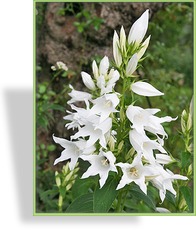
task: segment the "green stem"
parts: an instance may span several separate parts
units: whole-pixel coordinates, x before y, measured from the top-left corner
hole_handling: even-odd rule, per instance
[[[61,194],[59,194],[58,204],[59,212],[62,212],[63,198]]]

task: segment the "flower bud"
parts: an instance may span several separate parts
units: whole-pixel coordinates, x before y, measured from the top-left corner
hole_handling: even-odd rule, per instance
[[[120,48],[122,52],[125,52],[126,50],[126,36],[125,31],[122,25],[120,32]]]
[[[149,14],[149,10],[146,10],[136,22],[135,20],[135,22],[132,26],[129,33],[128,37],[128,41],[129,45],[130,43],[134,43],[134,41],[137,45],[141,43],[146,33],[148,26]]]
[[[60,187],[61,185],[61,180],[58,172],[56,170],[55,175],[55,179],[57,187]]]
[[[124,141],[123,140],[119,143],[118,148],[118,152],[121,152],[124,144]]]
[[[93,74],[95,78],[96,80],[99,76],[99,71],[96,63],[95,60],[94,60],[92,64],[92,65]]]
[[[117,35],[116,31],[114,31],[113,42],[113,54],[115,62],[117,66],[117,67],[121,67],[120,66],[122,62],[122,58],[119,48],[120,50],[120,46],[118,34]]]
[[[133,55],[129,61],[126,68],[126,74],[127,76],[131,76],[135,71],[137,67],[138,61],[137,53]]]
[[[82,71],[81,74],[83,82],[86,87],[91,90],[95,90],[96,88],[94,83],[91,77],[88,73]]]

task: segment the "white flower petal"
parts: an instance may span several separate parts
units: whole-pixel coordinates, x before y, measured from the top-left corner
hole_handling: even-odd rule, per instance
[[[84,160],[90,161],[91,165],[83,175],[82,178],[86,178],[94,175],[99,174],[100,178],[99,182],[100,184],[100,189],[104,185],[108,177],[109,171],[114,171],[115,165],[114,166],[115,160],[114,162],[110,161],[112,153],[111,152],[107,152],[105,153],[101,150],[100,149],[99,155],[82,156],[80,157]],[[110,158],[109,160],[107,157],[108,155]]]
[[[55,141],[55,143],[59,144],[64,148],[68,149],[73,148],[74,144],[74,143],[70,141],[63,138],[55,137],[54,135],[52,136],[54,141]]]
[[[138,60],[137,53],[133,55],[129,61],[126,68],[126,74],[127,76],[131,76],[135,71],[138,63]]]
[[[161,92],[155,88],[150,84],[145,82],[136,82],[132,84],[131,87],[132,91],[137,94],[143,96],[158,96],[163,95],[165,94]]]
[[[81,74],[83,82],[86,87],[91,90],[95,90],[96,88],[94,83],[91,77],[88,73],[82,71]]]
[[[156,161],[160,164],[167,164],[173,162],[172,158],[168,155],[162,154],[156,154]]]
[[[106,181],[108,177],[108,172],[105,172],[101,174],[99,182],[100,184],[100,188],[102,188]]]
[[[70,88],[73,90],[69,93],[67,94],[72,98],[66,103],[69,104],[81,101],[87,102],[87,101],[92,99],[92,95],[86,92],[80,91],[75,90],[70,84]]]
[[[147,187],[145,183],[145,178],[143,177],[138,180],[133,181],[140,187],[140,188],[146,195],[147,193]]]
[[[54,161],[54,165],[58,164],[60,162],[67,160],[67,159],[71,158],[71,153],[69,151],[63,150],[60,157],[58,158]]]
[[[140,44],[142,41],[146,33],[148,26],[149,14],[149,10],[146,10],[137,21],[135,21],[130,30],[128,37],[128,42],[129,44],[133,42],[136,42],[136,44]]]
[[[156,207],[156,211],[160,213],[170,213],[170,211],[168,209],[160,207]]]

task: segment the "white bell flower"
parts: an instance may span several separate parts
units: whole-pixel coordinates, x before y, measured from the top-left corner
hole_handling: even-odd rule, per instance
[[[157,141],[149,139],[145,134],[141,134],[139,133],[134,129],[129,131],[129,138],[130,142],[135,150],[139,153],[142,153],[142,155],[149,163],[154,164],[156,163],[157,159],[156,160],[153,154],[153,150],[158,150],[162,153],[166,153],[165,149],[160,145]],[[162,155],[164,154],[160,154],[158,155]]]
[[[129,44],[135,42],[138,46],[141,43],[146,33],[148,26],[149,14],[149,10],[146,10],[140,17],[139,19],[135,21],[130,30],[128,37],[128,42]]]
[[[100,123],[104,121],[105,119],[109,117],[110,114],[114,112],[118,112],[115,108],[119,103],[119,99],[117,95],[115,94],[106,94],[92,101],[94,105],[91,109],[91,112],[94,114],[100,115]]]
[[[89,100],[90,102],[92,98],[92,95],[86,92],[76,90],[70,85],[69,87],[73,90],[69,93],[67,94],[72,98],[66,103],[69,104],[77,102],[84,101],[87,105]]]
[[[143,134],[145,133],[144,130],[148,131],[156,135],[161,135],[164,137],[162,138],[167,137],[167,134],[161,124],[165,122],[172,122],[170,121],[178,119],[176,118],[172,118],[169,116],[163,117],[161,118],[154,116],[154,113],[158,112],[160,110],[156,109],[144,109],[140,107],[131,105],[127,107],[126,114],[126,115],[129,120],[130,120],[132,124],[132,128],[137,130],[137,132]]]
[[[174,195],[176,196],[176,192],[173,187],[173,181],[177,179],[181,180],[185,180],[189,179],[187,177],[172,173],[171,171],[167,169],[166,170],[159,164],[157,164],[152,166],[148,166],[149,170],[157,176],[153,178],[152,179],[151,181],[156,188],[159,189],[159,194],[162,202],[164,201],[166,194],[167,189],[169,191]]]
[[[107,144],[105,135],[109,132],[112,126],[112,119],[109,117],[106,119],[101,123],[99,123],[100,119],[100,117],[95,115],[93,116],[96,116],[96,119],[92,120],[87,120],[85,125],[83,127],[79,127],[79,131],[72,136],[71,135],[71,140],[76,139],[80,137],[89,137],[89,138],[86,143],[86,148],[91,146],[95,144],[95,142],[99,140],[100,145],[104,148],[106,148],[106,144]]]
[[[165,94],[161,92],[155,88],[150,84],[145,82],[138,82],[140,81],[133,83],[131,86],[132,91],[137,94],[143,96],[160,96]]]
[[[67,127],[69,129],[73,129],[78,128],[86,124],[86,122],[90,119],[92,122],[95,119],[97,119],[97,116],[94,115],[88,107],[87,109],[76,107],[75,105],[71,104],[71,108],[77,112],[73,112],[67,111],[69,114],[63,117],[66,120],[72,121],[64,126]]]
[[[111,69],[108,75],[103,76],[103,75],[100,76],[97,81],[97,86],[101,89],[101,93],[100,93],[101,95],[105,94],[110,93],[112,92],[115,85],[118,80],[119,80],[120,76],[119,72],[117,70]]]
[[[94,155],[87,155],[89,156],[82,155],[80,158],[86,161],[89,161],[91,165],[87,170],[82,176],[81,178],[88,178],[89,176],[93,176],[99,174],[100,178],[99,182],[100,184],[100,188],[102,188],[106,181],[108,177],[109,172],[112,171],[117,172],[117,170],[115,164],[116,159],[112,152],[111,151],[105,152],[101,150],[98,155],[92,154]]]
[[[73,170],[77,162],[79,157],[84,154],[84,155],[88,155],[93,153],[95,151],[95,147],[93,145],[87,148],[86,147],[86,141],[81,139],[75,142],[67,140],[62,138],[56,137],[53,134],[53,140],[56,141],[54,142],[59,144],[64,148],[65,148],[62,152],[60,157],[55,160],[54,165],[55,165],[60,162],[70,159],[69,167],[71,171],[72,170]]]
[[[135,182],[146,195],[147,193],[147,187],[145,182],[146,178],[146,177],[153,176],[152,172],[147,169],[149,168],[142,164],[141,157],[141,155],[137,155],[131,164],[127,163],[117,163],[116,166],[118,166],[122,169],[123,175],[116,189],[118,190],[119,189],[123,188],[124,186],[133,182]]]

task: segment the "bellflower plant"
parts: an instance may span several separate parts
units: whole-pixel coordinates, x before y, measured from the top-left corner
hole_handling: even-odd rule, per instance
[[[122,212],[128,199],[129,192],[133,191],[137,193],[145,199],[148,199],[148,186],[153,187],[159,194],[159,204],[164,202],[168,191],[176,197],[175,184],[177,180],[188,180],[188,178],[170,171],[166,166],[174,161],[172,156],[164,147],[164,142],[168,135],[164,128],[164,123],[174,121],[178,118],[173,118],[169,116],[161,117],[156,114],[161,112],[158,108],[142,108],[134,99],[134,95],[149,97],[164,96],[164,94],[149,83],[139,80],[136,71],[140,64],[150,41],[150,36],[143,40],[147,32],[149,17],[149,10],[146,10],[136,22],[132,26],[127,37],[122,25],[119,36],[114,30],[113,43],[113,52],[114,62],[110,62],[107,56],[103,57],[99,64],[94,61],[92,61],[92,73],[81,72],[81,77],[84,84],[87,88],[89,92],[76,91],[70,84],[71,93],[69,93],[70,99],[68,102],[72,110],[63,118],[67,121],[66,128],[75,131],[69,140],[53,136],[54,141],[59,144],[64,148],[60,157],[55,160],[54,164],[67,160],[70,160],[69,169],[73,171],[78,162],[87,162],[89,165],[82,169],[81,179],[81,183],[88,178],[98,178],[99,182],[95,189],[90,192],[94,194],[94,208],[99,212],[108,211],[111,206],[115,212]],[[97,194],[101,194],[98,200],[103,199],[107,208],[97,208],[96,198]],[[104,191],[110,193],[108,200],[104,200],[104,193],[99,192]],[[156,206],[154,206],[154,212],[158,212]],[[83,107],[78,107],[78,105],[83,105]]]

